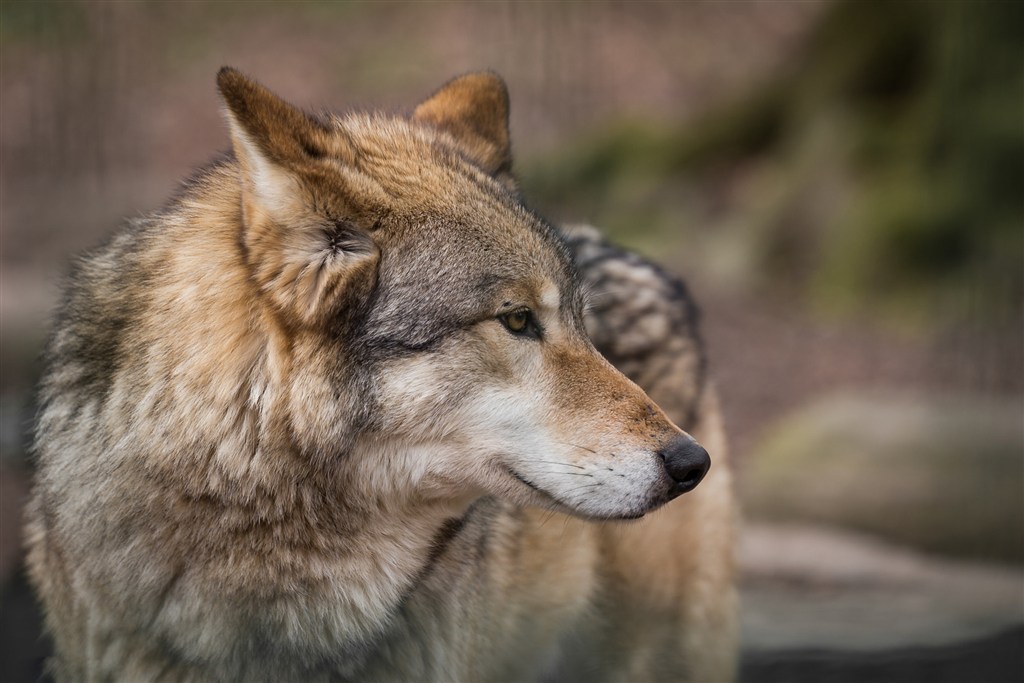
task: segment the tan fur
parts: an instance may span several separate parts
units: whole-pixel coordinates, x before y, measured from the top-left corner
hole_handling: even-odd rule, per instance
[[[391,680],[655,679],[724,680],[733,675],[732,504],[715,396],[705,390],[693,430],[714,449],[715,465],[699,489],[656,511],[682,490],[665,469],[666,448],[690,441],[642,390],[597,353],[586,331],[578,275],[560,238],[510,192],[506,90],[499,78],[484,73],[455,80],[418,107],[411,120],[372,115],[312,118],[231,69],[219,74],[235,156],[206,170],[162,211],[129,227],[81,262],[50,344],[36,435],[39,470],[28,523],[29,566],[57,649],[52,668],[58,680],[274,681]],[[529,309],[531,326],[521,334],[508,327],[508,314]],[[592,522],[644,516],[641,522]]]
[[[470,158],[480,165],[484,171],[500,179],[509,178],[511,171],[511,148],[508,129],[509,109],[508,93],[503,81],[493,73],[477,73],[467,75],[448,84],[416,108],[413,114],[414,120],[437,127],[453,135]]]

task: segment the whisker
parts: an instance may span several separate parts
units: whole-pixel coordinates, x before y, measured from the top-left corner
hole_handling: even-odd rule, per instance
[[[586,469],[585,467],[581,466],[571,463],[551,461],[542,461],[538,460],[533,462],[545,464],[561,465],[570,467],[574,467],[580,469]]]
[[[556,513],[554,510],[547,510],[541,520],[540,525],[544,526],[554,518]]]
[[[581,445],[569,442],[556,442],[562,444],[572,446],[584,450],[593,454],[597,454],[597,451]]]
[[[581,491],[588,491],[600,486],[603,482],[593,482],[595,483],[585,484],[580,486],[565,490],[564,493],[569,494]]]
[[[560,471],[556,470],[549,470],[545,473],[560,475],[559,476],[565,475],[570,476],[580,476],[591,477],[596,476],[591,472]],[[557,465],[562,463],[550,463]]]

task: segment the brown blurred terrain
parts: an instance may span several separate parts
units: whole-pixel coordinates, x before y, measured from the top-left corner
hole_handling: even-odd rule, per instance
[[[213,83],[217,68],[230,63],[306,108],[407,110],[451,75],[491,67],[507,79],[512,97],[512,135],[527,199],[552,219],[590,222],[687,279],[701,307],[713,374],[720,387],[750,524],[739,552],[744,573],[744,681],[1006,681],[1024,678],[1024,126],[1024,21],[1015,3],[854,2],[337,3],[5,2],[0,7],[0,545],[0,681],[34,680],[46,647],[20,574],[19,515],[31,467],[25,448],[39,351],[62,273],[73,254],[95,243],[122,219],[157,209],[181,179],[228,144]]]

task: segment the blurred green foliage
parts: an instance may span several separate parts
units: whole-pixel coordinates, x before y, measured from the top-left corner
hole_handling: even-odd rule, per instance
[[[631,122],[593,136],[558,155],[526,166],[525,193],[543,206],[559,206],[564,214],[583,214],[640,248],[674,238],[689,243],[721,242],[741,252],[729,260],[742,285],[774,288],[789,294],[806,292],[811,301],[831,310],[880,313],[885,317],[924,323],[936,318],[1011,321],[1021,314],[1024,276],[1024,2],[936,2],[846,0],[826,12],[793,65],[750,96],[678,126]]]

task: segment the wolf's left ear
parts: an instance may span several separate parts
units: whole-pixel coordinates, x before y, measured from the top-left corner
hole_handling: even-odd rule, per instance
[[[509,97],[505,82],[493,72],[477,72],[458,77],[447,83],[415,109],[412,117],[415,121],[436,127],[452,135],[472,161],[488,173],[502,180],[511,181],[511,155],[509,129]]]

